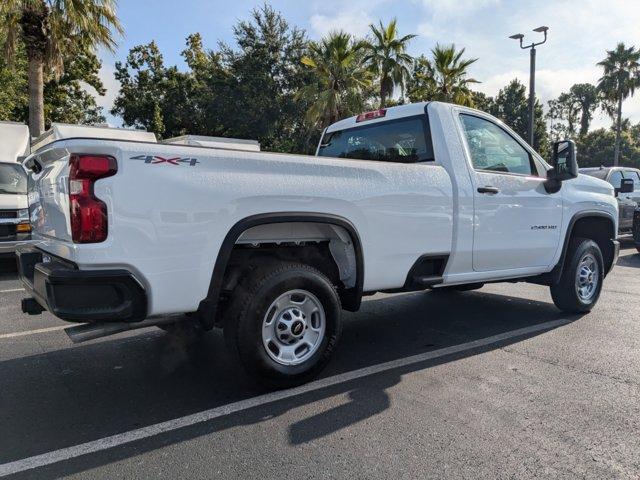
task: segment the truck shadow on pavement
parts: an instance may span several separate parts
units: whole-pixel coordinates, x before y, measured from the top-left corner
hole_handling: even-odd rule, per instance
[[[636,254],[620,256],[616,264],[618,266],[631,267],[640,268],[640,253]],[[635,246],[634,249],[635,251]]]
[[[150,330],[144,333],[94,342],[0,362],[0,416],[3,434],[0,438],[0,464],[17,460],[191,414],[265,393],[247,379],[237,365],[232,365],[224,352],[222,336],[216,332],[191,344],[185,344],[158,330]],[[323,378],[378,364],[464,343],[562,318],[561,314],[552,304],[479,291],[466,293],[423,292],[366,300],[360,313],[346,315],[341,345]],[[542,333],[538,333],[418,363],[314,391],[196,425],[24,473],[25,477],[51,478],[83,471],[163,447],[239,426],[265,422],[296,410],[294,419],[302,414],[297,409],[321,400],[330,400],[331,408],[290,422],[286,432],[288,444],[300,445],[339,431],[379,414],[390,407],[389,388],[402,381],[403,375],[499,348]]]

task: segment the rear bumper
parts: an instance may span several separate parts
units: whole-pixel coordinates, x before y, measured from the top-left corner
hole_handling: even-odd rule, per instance
[[[31,246],[19,246],[16,252],[20,278],[27,291],[43,309],[66,321],[79,322],[113,321],[124,322],[134,322],[143,320],[147,313],[147,297],[143,287],[129,271],[123,269],[103,270],[79,270],[76,265],[51,256]]]
[[[31,242],[30,235],[26,235],[24,240],[20,240],[0,241],[0,255],[14,254],[20,245],[27,245]]]

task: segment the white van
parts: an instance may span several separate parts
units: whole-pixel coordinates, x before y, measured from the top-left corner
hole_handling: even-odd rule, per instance
[[[0,122],[0,256],[13,256],[17,245],[31,240],[31,230],[27,194],[27,174],[20,161],[30,153],[30,140],[28,126],[12,122]]]

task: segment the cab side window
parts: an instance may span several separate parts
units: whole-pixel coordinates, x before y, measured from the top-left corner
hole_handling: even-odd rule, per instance
[[[621,171],[617,170],[612,172],[608,180],[611,185],[615,188],[620,188],[621,186],[621,182],[623,178],[623,175]]]
[[[531,156],[528,151],[515,140],[510,134],[494,123],[485,119],[471,115],[461,114],[460,118],[473,165],[476,170],[537,176],[537,171],[534,167]]]

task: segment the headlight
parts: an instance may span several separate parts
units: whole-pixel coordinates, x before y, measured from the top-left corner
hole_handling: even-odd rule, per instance
[[[18,211],[18,215],[17,217],[19,221],[23,222],[27,222],[30,220],[29,215],[29,210],[28,208],[26,209],[19,209]]]

